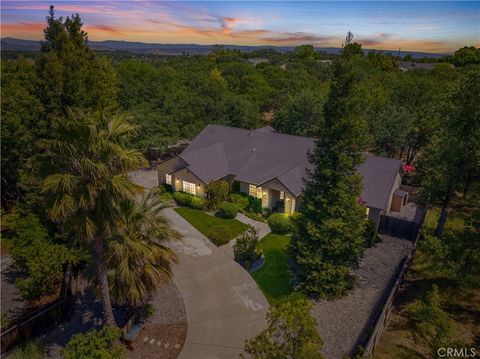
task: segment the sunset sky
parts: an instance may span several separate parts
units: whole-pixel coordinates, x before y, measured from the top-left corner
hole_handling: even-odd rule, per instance
[[[255,1],[190,2],[146,1],[1,1],[1,36],[28,39],[41,39],[49,4],[54,4],[58,16],[66,16],[79,12],[90,40],[120,40],[162,43],[231,44],[244,45],[295,45],[308,43],[320,47],[340,47],[348,29],[353,32],[356,40],[362,43],[365,48],[431,52],[444,53],[451,52],[465,45],[474,45],[480,48],[480,2],[440,1],[429,2],[409,1],[401,2],[385,1],[369,2],[357,1],[349,2]]]

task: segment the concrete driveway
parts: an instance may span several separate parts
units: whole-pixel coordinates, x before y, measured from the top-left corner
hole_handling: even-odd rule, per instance
[[[150,189],[155,187],[159,185],[158,178],[158,172],[154,169],[146,169],[144,170],[140,170],[134,171],[129,173],[129,176],[132,181],[138,185],[142,186],[147,189]]]
[[[268,308],[268,302],[250,275],[228,255],[213,244],[171,208],[166,208],[164,212],[165,217],[169,219],[173,227],[183,235],[183,240],[172,245],[179,257],[179,263],[173,267],[174,281],[183,298],[186,310],[188,326],[185,344],[179,356],[180,359],[204,359],[236,358],[243,351],[245,340],[254,336],[266,327],[265,315]]]

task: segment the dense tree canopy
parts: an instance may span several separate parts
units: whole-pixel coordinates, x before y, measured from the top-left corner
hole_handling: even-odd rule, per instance
[[[300,215],[296,220],[296,230],[293,235],[290,249],[294,262],[294,268],[300,288],[308,295],[334,298],[342,295],[353,285],[352,265],[356,264],[362,252],[365,221],[365,209],[359,202],[362,188],[361,179],[357,172],[357,166],[363,162],[363,155],[366,145],[366,122],[351,112],[348,101],[355,83],[359,81],[361,76],[356,72],[352,62],[342,60],[336,64],[336,80],[332,87],[329,99],[325,107],[325,125],[313,151],[310,155],[310,161],[315,167],[307,180],[303,198],[299,210]]]

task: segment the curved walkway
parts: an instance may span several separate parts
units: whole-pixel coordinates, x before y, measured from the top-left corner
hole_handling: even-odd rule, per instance
[[[183,240],[172,245],[179,258],[179,263],[173,267],[174,281],[183,298],[186,310],[188,326],[185,344],[178,359],[204,359],[236,358],[243,351],[245,340],[259,333],[266,326],[265,315],[268,308],[268,302],[250,275],[227,254],[213,244],[171,208],[163,210],[165,217],[169,219],[173,227],[183,235]]]

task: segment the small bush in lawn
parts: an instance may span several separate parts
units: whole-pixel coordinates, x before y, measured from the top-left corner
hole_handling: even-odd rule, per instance
[[[208,183],[205,190],[207,200],[206,203],[208,210],[215,210],[221,202],[226,201],[229,196],[229,183],[223,180],[219,180],[221,181],[216,181]]]
[[[258,228],[251,227],[237,238],[236,243],[233,248],[235,260],[243,265],[247,269],[251,266],[252,262],[257,259],[261,257],[261,251],[257,248],[259,237],[259,232]]]
[[[231,232],[228,226],[222,225],[215,225],[210,229],[208,237],[212,242],[218,246],[223,245],[229,242],[232,236]]]
[[[106,326],[99,330],[92,330],[84,334],[78,334],[72,337],[66,346],[63,352],[63,357],[66,359],[79,359],[88,358],[115,359],[124,358],[124,353],[123,346],[115,344],[121,333],[120,329]]]
[[[270,208],[266,207],[262,209],[262,216],[266,218],[267,218],[272,214],[272,210]]]
[[[380,241],[380,238],[377,233],[375,224],[371,219],[367,219],[364,226],[364,239],[365,247],[369,248],[370,247],[374,245]]]
[[[193,196],[192,196],[190,200],[190,204],[188,205],[192,208],[197,209],[203,209],[205,206],[205,200],[199,197]]]
[[[223,202],[219,205],[218,210],[218,216],[224,218],[228,219],[232,219],[235,218],[238,212],[238,208],[236,204],[229,202]]]
[[[249,196],[248,199],[249,199],[249,203],[248,210],[257,213],[262,213],[262,202],[260,198]]]
[[[293,228],[291,221],[288,215],[279,213],[276,213],[271,215],[268,219],[268,224],[273,234],[286,234],[292,232]]]
[[[249,201],[248,197],[240,194],[231,194],[230,197],[230,201],[235,204],[236,204],[239,209],[242,210],[249,206]]]

